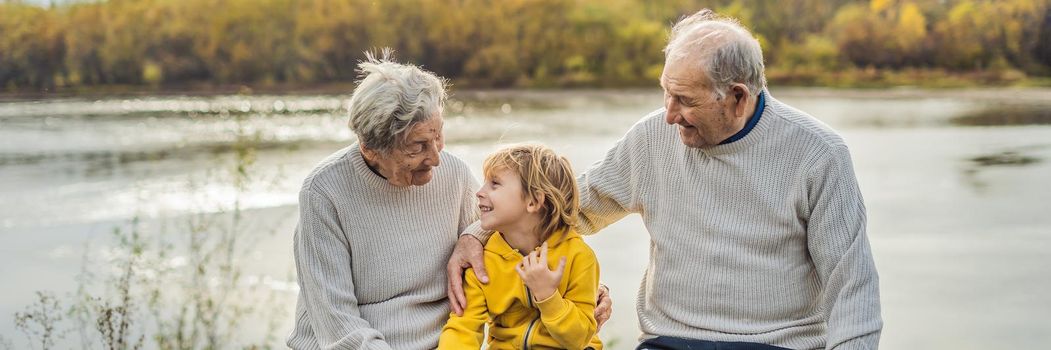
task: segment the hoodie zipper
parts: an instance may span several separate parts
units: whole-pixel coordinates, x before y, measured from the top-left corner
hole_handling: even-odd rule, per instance
[[[533,329],[536,323],[541,317],[538,316],[532,320],[526,330],[523,340],[523,350],[529,350],[529,339],[531,335]],[[532,296],[530,290],[526,286],[527,297],[528,303],[530,308],[534,308],[535,306],[532,300]]]
[[[529,350],[529,341],[532,331],[540,317],[539,315],[531,321],[528,326],[523,337],[523,343],[522,350]],[[536,307],[533,302],[532,294],[528,287],[524,284],[523,280],[523,287],[526,292],[528,306],[532,309]],[[524,255],[516,249],[513,249],[521,259]]]

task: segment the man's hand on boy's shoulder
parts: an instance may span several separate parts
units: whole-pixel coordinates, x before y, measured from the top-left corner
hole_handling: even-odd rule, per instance
[[[596,307],[594,311],[594,315],[597,322],[598,328],[600,330],[604,323],[610,319],[612,311],[612,303],[608,287],[600,283],[597,296]]]

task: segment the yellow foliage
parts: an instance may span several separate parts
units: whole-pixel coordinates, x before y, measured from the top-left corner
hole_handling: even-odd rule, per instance
[[[162,82],[163,78],[163,69],[158,63],[147,61],[142,70],[142,78],[145,83],[153,85],[156,85]]]
[[[879,13],[884,11],[888,9],[897,1],[893,0],[870,0],[870,8],[872,12]]]
[[[927,21],[917,5],[913,3],[908,3],[901,7],[897,23],[894,30],[897,41],[898,47],[906,52],[915,50],[919,46],[926,36],[927,32]]]
[[[73,1],[46,8],[21,2],[0,0],[0,88],[14,89],[85,85],[205,82],[249,84],[263,82],[318,83],[355,80],[355,66],[366,50],[387,46],[396,49],[399,60],[420,64],[465,86],[652,85],[661,68],[669,24],[707,5],[753,29],[771,69],[821,71],[813,67],[870,67],[904,69],[911,67],[942,67],[952,69],[1015,68],[1034,75],[1051,71],[1051,44],[1041,42],[1050,0],[871,0],[867,2],[840,0],[648,0],[465,0],[443,1],[421,0],[145,0]]]

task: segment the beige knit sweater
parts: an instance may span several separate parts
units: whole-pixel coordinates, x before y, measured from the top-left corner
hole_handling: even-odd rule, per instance
[[[663,108],[642,119],[599,161],[579,178],[583,204],[581,233],[592,234],[631,213],[640,213],[651,238],[649,262],[638,293],[637,308],[644,339],[660,335],[719,341],[749,341],[797,349],[877,349],[882,325],[877,275],[866,234],[866,214],[847,146],[839,135],[820,121],[767,95],[766,106],[757,125],[741,140],[707,149],[687,148],[681,141],[676,127],[665,123]],[[601,271],[606,276],[618,271]]]
[[[304,182],[300,194],[300,218],[295,232],[294,251],[300,290],[296,311],[295,327],[286,344],[293,349],[432,349],[437,345],[441,328],[448,318],[445,266],[460,232],[469,224],[477,220],[477,208],[474,194],[479,186],[464,162],[448,153],[441,153],[440,162],[431,181],[424,186],[394,187],[370,171],[362,158],[358,145],[354,145],[333,154],[316,167]]]

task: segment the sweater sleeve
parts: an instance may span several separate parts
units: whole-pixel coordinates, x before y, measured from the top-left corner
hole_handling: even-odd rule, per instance
[[[459,221],[458,224],[458,230],[462,233],[468,233],[473,231],[465,231],[473,224],[479,221],[479,211],[475,194],[480,186],[473,176],[468,175],[461,204]],[[478,229],[480,233],[480,223]]]
[[[882,326],[877,272],[866,235],[866,215],[863,201],[852,166],[849,152],[845,146],[840,145],[833,148],[827,158],[812,169],[808,181],[810,212],[807,228],[808,247],[823,288],[820,298],[821,308],[827,315],[827,349],[877,349]]]
[[[488,308],[481,284],[475,275],[472,269],[468,269],[464,275],[465,280],[464,289],[468,304],[464,310],[463,316],[459,316],[454,313],[450,313],[450,317],[443,329],[440,336],[438,349],[480,349],[482,344],[484,332],[484,326],[488,318]]]
[[[352,278],[351,253],[348,237],[340,223],[334,206],[328,198],[309,189],[302,189],[300,196],[300,217],[294,240],[294,252],[298,277],[308,316],[298,322],[308,322],[321,349],[391,349],[380,332],[372,328],[368,321],[361,318]]]
[[[638,195],[646,163],[638,160],[649,158],[645,135],[643,135],[644,123],[640,122],[631,129],[610,149],[602,160],[594,164],[577,178],[581,199],[581,208],[576,229],[582,234],[593,234],[631,213],[639,211]]]
[[[483,229],[481,226],[475,193],[480,188],[480,184],[471,175],[470,180],[470,191],[464,201],[465,206],[469,204],[470,208],[461,209],[464,214],[461,217],[460,235],[471,235],[479,239],[483,247],[486,244],[493,231]]]
[[[541,321],[552,337],[566,349],[583,349],[590,345],[596,349],[601,349],[601,344],[593,341],[597,332],[597,322],[594,316],[598,289],[599,271],[597,260],[593,252],[585,247],[585,251],[574,256],[574,260],[566,277],[569,282],[563,295],[557,291],[544,300],[535,302],[541,313]]]

